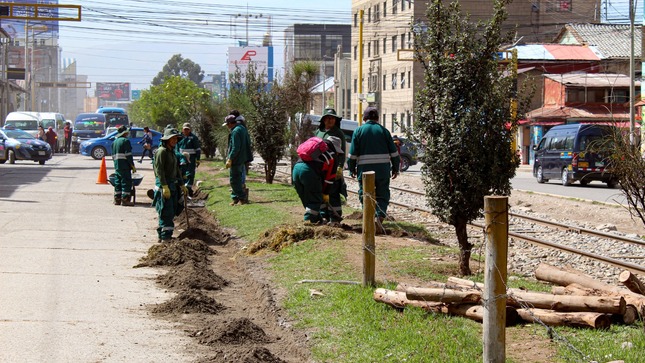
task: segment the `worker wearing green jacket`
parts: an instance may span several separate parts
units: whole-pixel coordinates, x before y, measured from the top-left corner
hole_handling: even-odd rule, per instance
[[[331,136],[335,137],[340,143],[340,150],[335,154],[334,158],[337,165],[336,175],[336,179],[329,189],[329,206],[325,203],[321,208],[321,214],[322,218],[331,222],[340,222],[342,218],[341,193],[346,187],[344,188],[343,170],[345,163],[346,146],[344,133],[341,129],[341,117],[337,116],[336,111],[332,108],[326,108],[320,120],[319,126],[314,135],[326,141]]]
[[[121,126],[117,132],[115,140],[112,145],[112,156],[115,170],[114,183],[114,205],[132,206],[135,204],[131,201],[132,179],[131,172],[136,172],[132,155],[132,148],[128,137],[129,131],[128,126]]]
[[[155,154],[154,160],[155,186],[156,184],[153,200],[153,204],[158,214],[159,218],[157,231],[158,233],[159,242],[169,241],[172,237],[174,230],[174,217],[180,214],[184,207],[180,202],[182,193],[188,193],[187,189],[184,184],[175,153],[175,148],[180,137],[179,132],[175,129],[166,128],[161,139],[161,144]]]
[[[364,123],[354,131],[348,157],[348,166],[351,177],[358,176],[359,192],[359,198],[363,204],[362,174],[367,171],[375,171],[376,214],[381,223],[387,216],[387,210],[390,199],[390,192],[389,188],[390,178],[395,179],[399,173],[400,157],[389,130],[378,123],[379,115],[378,110],[373,107],[368,107],[363,114]]]
[[[192,188],[194,183],[196,168],[200,165],[201,149],[201,144],[199,139],[196,135],[192,133],[190,123],[184,123],[182,130],[183,136],[179,141],[177,145],[180,154],[188,153],[190,157],[186,164],[185,171],[185,184],[188,190],[189,195],[192,196],[193,192]]]
[[[230,169],[229,179],[232,191],[231,195],[232,201],[229,205],[248,204],[248,191],[245,186],[246,174],[246,164],[253,160],[250,137],[246,128],[241,121],[241,116],[235,117],[234,115],[230,115],[225,118],[225,122],[223,125],[228,127],[230,131],[228,139],[228,149],[226,167]]]

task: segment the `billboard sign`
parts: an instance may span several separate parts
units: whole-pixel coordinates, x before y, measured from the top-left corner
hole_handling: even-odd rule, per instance
[[[241,73],[243,82],[250,63],[254,65],[258,74],[265,73],[270,83],[273,79],[273,47],[228,47],[228,67],[229,77],[239,69]]]
[[[96,82],[96,97],[101,100],[108,101],[130,101],[130,83],[100,83]]]

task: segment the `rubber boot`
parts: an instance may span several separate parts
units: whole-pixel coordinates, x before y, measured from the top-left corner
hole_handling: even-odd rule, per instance
[[[126,198],[121,200],[121,205],[124,206],[133,206],[135,205],[134,202],[131,201],[131,197]]]
[[[114,198],[113,204],[116,205],[121,205],[122,201],[122,199],[118,196],[115,195]]]

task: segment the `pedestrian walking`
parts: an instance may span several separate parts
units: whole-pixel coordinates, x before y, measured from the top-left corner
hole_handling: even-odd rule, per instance
[[[73,133],[73,129],[70,122],[66,122],[63,130],[64,132],[64,152],[66,153],[70,153],[71,151],[71,144]]]
[[[117,131],[116,138],[112,145],[112,156],[115,170],[114,185],[114,205],[133,206],[135,202],[131,202],[132,178],[131,172],[136,172],[132,155],[132,147],[128,137],[130,129],[126,126],[121,126]]]
[[[45,131],[43,127],[44,126],[39,125],[36,137],[37,139],[42,141],[46,141],[46,136]]]
[[[143,160],[146,154],[148,154],[152,162],[153,158],[152,147],[153,136],[152,133],[149,128],[147,126],[143,128],[144,132],[143,139],[138,142],[143,145],[143,152],[140,159],[139,159],[138,163],[142,163]]]
[[[154,157],[155,187],[153,198],[153,204],[158,214],[158,242],[167,242],[171,240],[174,230],[174,218],[180,214],[185,206],[181,205],[182,193],[188,193],[187,188],[184,184],[175,152],[176,146],[181,136],[177,129],[171,128],[166,128],[161,139],[161,143]]]
[[[318,129],[316,131],[314,135],[324,140],[328,140],[330,136],[335,138],[338,145],[334,158],[336,166],[336,172],[335,170],[336,179],[329,188],[329,206],[326,205],[321,209],[322,217],[331,222],[340,222],[342,219],[342,202],[341,195],[344,188],[343,170],[345,163],[345,157],[346,149],[345,136],[341,128],[341,117],[337,116],[336,111],[332,108],[326,108],[323,112]]]
[[[57,133],[52,129],[54,128],[50,126],[45,134],[45,137],[46,141],[50,146],[52,150],[52,155],[55,153],[57,144]]]
[[[201,145],[200,141],[196,135],[192,133],[190,123],[184,123],[182,130],[183,135],[177,145],[180,153],[187,153],[191,156],[186,168],[186,177],[185,184],[188,190],[189,196],[193,196],[193,192],[192,188],[194,183],[196,168],[200,165],[201,149]]]
[[[376,214],[377,218],[381,223],[387,216],[387,210],[390,199],[390,178],[394,179],[399,175],[400,157],[391,135],[387,129],[378,123],[379,117],[378,110],[374,107],[368,107],[363,114],[364,123],[354,131],[348,157],[348,168],[352,177],[358,176],[359,192],[359,199],[363,205],[362,174],[367,171],[375,171]]]
[[[226,167],[230,169],[229,178],[232,191],[231,194],[232,201],[229,205],[248,204],[248,189],[245,184],[247,169],[247,163],[253,159],[251,145],[250,137],[246,128],[238,119],[243,116],[228,115],[225,119],[223,126],[227,126],[230,132],[228,138],[228,147]]]

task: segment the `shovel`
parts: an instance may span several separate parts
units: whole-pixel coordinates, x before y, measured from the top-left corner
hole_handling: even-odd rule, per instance
[[[190,229],[188,214],[188,198],[187,193],[183,193],[184,203],[184,207],[186,223],[186,228],[187,230]]]

